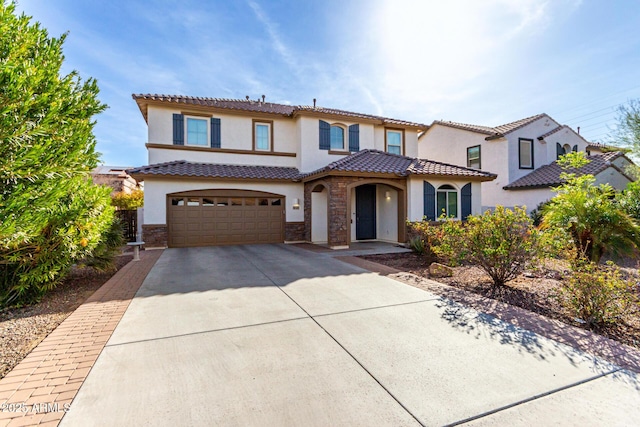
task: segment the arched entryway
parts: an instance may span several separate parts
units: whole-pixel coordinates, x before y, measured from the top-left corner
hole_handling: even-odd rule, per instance
[[[393,242],[405,242],[405,230],[404,223],[406,219],[406,188],[402,183],[391,180],[380,180],[372,179],[357,181],[347,185],[348,206],[347,215],[349,227],[348,234],[348,242],[375,240]]]

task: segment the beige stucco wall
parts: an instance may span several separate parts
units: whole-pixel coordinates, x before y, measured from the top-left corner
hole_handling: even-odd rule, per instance
[[[376,191],[377,203],[377,210],[376,214],[377,222],[377,239],[392,242],[398,242],[398,192],[395,188],[385,185],[377,185]],[[386,192],[389,192],[389,198],[386,198]]]
[[[150,148],[149,153],[149,164],[178,160],[184,160],[208,163],[246,164],[253,165],[259,164],[268,165],[297,167],[296,157],[288,157],[268,156],[199,151],[179,150],[162,150]],[[228,114],[213,113],[212,117],[221,118],[221,148],[225,149],[246,150],[253,150],[253,117]],[[173,113],[185,113],[185,118],[189,117],[188,110],[172,109],[153,106],[148,107],[148,143],[173,145]],[[297,139],[297,129],[295,121],[291,119],[278,119],[268,118],[273,121],[273,151],[288,153],[297,153],[298,148]],[[204,118],[200,116],[192,116],[196,118]],[[256,117],[257,121],[263,119]]]
[[[511,133],[507,134],[507,142],[509,154],[508,162],[509,166],[508,176],[506,182],[503,186],[516,180],[529,173],[534,169],[520,169],[519,164],[519,138],[532,139],[534,148],[533,165],[535,169],[555,161],[555,138],[553,143],[538,140],[538,137],[558,127],[558,123],[544,115],[543,117]],[[494,203],[482,203],[486,205],[494,205]],[[561,134],[560,131],[553,136]],[[553,145],[551,154],[551,147],[548,145]]]
[[[181,179],[177,180],[152,178],[146,178],[145,183],[145,201],[144,224],[166,224],[166,195],[171,193],[207,189],[232,189],[262,191],[284,195],[286,208],[286,222],[299,222],[304,221],[304,188],[302,183],[254,182],[230,181],[198,180]],[[300,209],[293,210],[293,198],[299,198]]]
[[[319,117],[308,117],[302,116],[297,118],[297,125],[300,144],[299,149],[298,168],[303,172],[310,172],[325,166],[330,163],[345,157],[345,155],[329,154],[328,150],[320,150],[319,145]],[[375,148],[374,139],[374,126],[370,124],[363,124],[361,123],[359,127],[359,143],[360,150]],[[342,120],[322,119],[331,124],[338,124],[345,127],[345,150],[348,150],[348,126],[358,123],[356,122]]]
[[[148,148],[148,158],[149,164],[152,164],[182,160],[201,163],[215,163],[239,165],[262,165],[288,167],[297,167],[297,161],[295,157],[275,156],[270,156],[255,154],[241,154],[218,152],[208,152],[173,149]]]
[[[418,177],[420,176],[412,176],[407,180],[408,192],[408,207],[407,205],[408,219],[411,221],[419,221],[423,219],[424,215],[424,187],[423,182],[426,180],[437,189],[442,185],[448,184],[454,186],[459,192],[462,187],[468,183],[468,181],[438,178],[440,179]],[[472,182],[472,215],[479,215],[482,211],[482,190],[480,182]],[[461,214],[461,198],[458,194],[458,213]]]
[[[596,181],[596,185],[599,185],[603,183],[608,183],[614,188],[619,191],[624,190],[631,181],[617,170],[613,167],[609,167],[599,174],[595,175]]]
[[[418,141],[418,157],[431,160],[463,166],[467,166],[467,148],[474,146],[481,145],[481,167],[485,170],[496,173],[498,172],[489,168],[495,168],[499,166],[499,162],[485,160],[485,145],[489,145],[489,142],[485,141],[486,135],[434,124]],[[491,142],[492,146],[499,145]]]

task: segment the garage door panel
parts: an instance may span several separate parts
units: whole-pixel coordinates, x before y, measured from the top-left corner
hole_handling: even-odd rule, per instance
[[[264,243],[274,243],[283,241],[284,216],[283,208],[285,199],[258,197],[244,197],[238,192],[238,197],[220,198],[214,194],[199,196],[203,198],[182,197],[191,205],[174,205],[169,198],[167,217],[169,233],[169,245],[176,247]]]

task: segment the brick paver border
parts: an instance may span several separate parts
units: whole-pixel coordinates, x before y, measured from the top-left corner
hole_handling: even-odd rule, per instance
[[[61,420],[126,310],[147,275],[162,253],[162,249],[141,252],[141,261],[129,263],[121,269],[68,317],[11,371],[0,382],[0,426],[19,426],[36,425],[57,426]]]
[[[640,350],[584,329],[575,327],[554,319],[551,319],[536,313],[435,281],[354,256],[335,257],[340,260],[365,269],[394,279],[444,297],[486,314],[493,316],[501,320],[577,349],[602,358],[623,368],[640,373]]]

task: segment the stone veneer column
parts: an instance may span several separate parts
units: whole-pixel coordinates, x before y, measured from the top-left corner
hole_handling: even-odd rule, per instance
[[[329,204],[328,221],[329,225],[328,236],[328,242],[329,246],[343,246],[348,245],[348,237],[350,230],[350,225],[347,216],[347,205],[348,201],[347,186],[354,179],[346,177],[331,177],[329,181],[330,186],[329,193]]]
[[[166,224],[152,224],[146,225],[142,225],[142,238],[145,243],[145,247],[168,247],[168,230]]]

